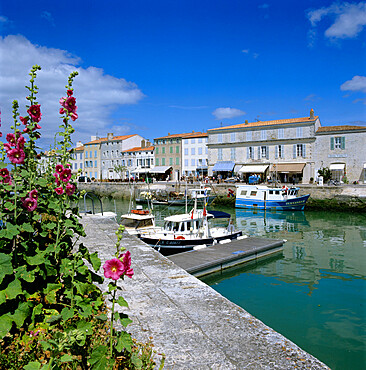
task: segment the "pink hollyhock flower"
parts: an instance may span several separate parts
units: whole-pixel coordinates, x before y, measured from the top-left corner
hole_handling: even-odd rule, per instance
[[[8,143],[4,143],[3,146],[7,153],[11,150],[12,150],[12,148],[10,144]]]
[[[16,135],[18,136],[17,143],[17,147],[22,149],[24,148],[25,140],[24,136],[21,134]]]
[[[27,125],[29,118],[28,116],[25,117],[19,116],[20,121],[25,125]]]
[[[5,177],[9,176],[9,172],[7,168],[2,168],[0,171],[0,175],[3,177]]]
[[[17,142],[15,135],[16,134],[10,133],[9,132],[6,136],[6,139],[11,146],[16,146],[16,142]]]
[[[61,97],[63,98],[60,98],[59,102],[63,107],[67,98],[66,97]]]
[[[36,199],[38,199],[38,193],[37,189],[33,189],[33,190],[29,192],[29,198]]]
[[[4,136],[3,135],[1,131],[0,133],[0,137]]]
[[[6,176],[1,179],[0,178],[0,182],[7,184],[12,185],[12,181],[10,175],[8,176]]]
[[[53,175],[55,178],[55,182],[58,187],[60,184],[59,178],[57,173],[54,173]]]
[[[38,132],[34,132],[36,133],[34,135],[36,139],[39,139],[41,136],[42,135]]]
[[[122,258],[123,270],[123,274],[129,277],[131,279],[134,274],[134,272],[132,268],[131,267],[131,254],[128,250],[127,252],[121,255],[120,258]]]
[[[26,210],[30,212],[34,211],[37,207],[37,200],[33,198],[27,197],[29,198],[23,199],[22,200],[23,206]]]
[[[62,195],[64,192],[64,190],[62,186],[58,186],[60,187],[55,188],[55,192],[59,195]]]
[[[67,183],[65,191],[68,196],[74,195],[72,194],[75,192],[75,188],[76,189],[74,184],[68,183]]]
[[[67,90],[67,94],[69,97],[73,95],[73,90],[69,89]]]
[[[24,130],[23,128],[23,132],[27,134],[29,134],[30,130],[27,126]]]
[[[31,118],[33,122],[39,122],[41,119],[41,114],[42,116],[40,109],[40,105],[38,104],[36,105],[32,105],[27,111]]]
[[[36,129],[41,129],[42,128],[37,122],[35,126],[33,129],[33,131],[38,130]]]
[[[76,100],[75,97],[71,96],[69,96],[66,100],[63,105],[70,113],[76,113],[77,108],[76,104]]]
[[[57,164],[55,168],[57,174],[61,174],[64,170],[64,169],[63,165],[59,164]]]
[[[19,148],[15,148],[7,152],[8,158],[13,164],[23,164],[25,159],[25,154],[23,150]]]
[[[76,113],[72,113],[70,114],[72,121],[76,121],[74,120],[78,119],[78,114]]]
[[[59,114],[63,115],[66,111],[64,108],[60,108],[59,113]]]
[[[59,175],[61,181],[66,182],[68,182],[70,179],[72,174],[70,169],[69,168],[65,168]]]
[[[106,261],[103,266],[104,271],[104,275],[107,279],[108,278],[115,280],[118,280],[123,274],[123,264],[118,258],[114,258]]]

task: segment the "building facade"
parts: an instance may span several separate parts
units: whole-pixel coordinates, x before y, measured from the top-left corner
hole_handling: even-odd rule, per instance
[[[366,183],[366,127],[358,126],[329,126],[317,128],[316,137],[314,158],[316,171],[321,168],[329,168],[332,174],[332,178],[341,182],[351,183],[355,182],[362,183]]]
[[[217,128],[208,130],[208,156],[209,176],[222,173],[228,176],[234,173],[239,174],[245,179],[252,174],[260,175],[261,179],[276,178],[282,182],[299,182],[308,183],[315,174],[314,152],[315,148],[315,133],[321,126],[319,117],[315,115],[312,109],[309,117],[267,121],[252,122]]]
[[[80,170],[82,171],[84,166],[84,158],[83,160],[84,154],[84,148],[83,144],[79,141],[76,145],[76,149],[75,147],[71,155],[71,161],[72,173],[75,174]]]
[[[122,152],[121,164],[124,169],[123,179],[132,177],[136,179],[150,177],[149,173],[154,167],[154,146],[148,145],[151,143],[143,141],[142,143],[143,147],[137,147],[126,150]],[[148,146],[144,146],[147,144]]]
[[[197,177],[206,176],[208,172],[208,168],[207,164],[208,158],[208,150],[207,143],[208,137],[207,133],[193,133],[189,135],[182,138],[182,176],[188,176]]]
[[[101,143],[103,139],[101,139],[95,136],[91,136],[91,141],[84,144],[84,150],[83,155],[84,159],[84,163],[82,171],[82,175],[88,176],[92,179],[100,180],[100,153]]]

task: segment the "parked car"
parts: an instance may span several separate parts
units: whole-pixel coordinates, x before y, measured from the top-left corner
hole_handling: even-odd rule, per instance
[[[233,183],[240,182],[240,178],[236,177],[232,177],[225,179],[224,182],[227,183]]]
[[[89,177],[85,176],[79,176],[78,181],[79,182],[91,182],[91,179]]]

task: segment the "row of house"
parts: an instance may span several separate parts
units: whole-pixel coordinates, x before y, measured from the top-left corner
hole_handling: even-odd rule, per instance
[[[345,182],[357,182],[366,183],[366,128],[362,126],[326,126],[322,127],[318,116],[311,109],[309,117],[267,121],[246,122],[239,124],[210,129],[206,132],[196,132],[177,134],[172,134],[154,139],[153,145],[147,140],[139,135],[116,136],[109,134],[104,138],[92,137],[91,141],[83,145],[79,142],[73,153],[73,171],[81,170],[82,174],[99,180],[110,179],[127,179],[131,177],[154,177],[161,179],[177,180],[185,176],[217,176],[228,177],[235,174],[245,178],[252,174],[260,175],[263,179],[276,178],[282,182],[297,182],[308,183],[316,179],[319,169],[327,167],[331,170],[333,179]]]

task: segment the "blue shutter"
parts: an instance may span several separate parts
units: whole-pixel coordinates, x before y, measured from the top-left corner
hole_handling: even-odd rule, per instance
[[[247,159],[250,159],[250,156],[249,147],[247,147]]]
[[[293,146],[293,158],[296,158],[296,151],[297,147],[295,143]]]
[[[261,149],[262,148],[258,147],[258,159],[262,158],[261,157]]]
[[[267,146],[266,149],[266,158],[268,161],[269,157],[269,146]]]
[[[341,137],[341,149],[344,150],[345,148],[345,137]]]
[[[281,158],[284,158],[284,145],[281,145]]]
[[[279,146],[277,144],[275,147],[275,159],[278,159],[279,150]]]
[[[331,137],[330,140],[330,150],[334,150],[334,137]]]
[[[306,158],[306,144],[303,144],[302,152],[303,154],[303,158]]]

